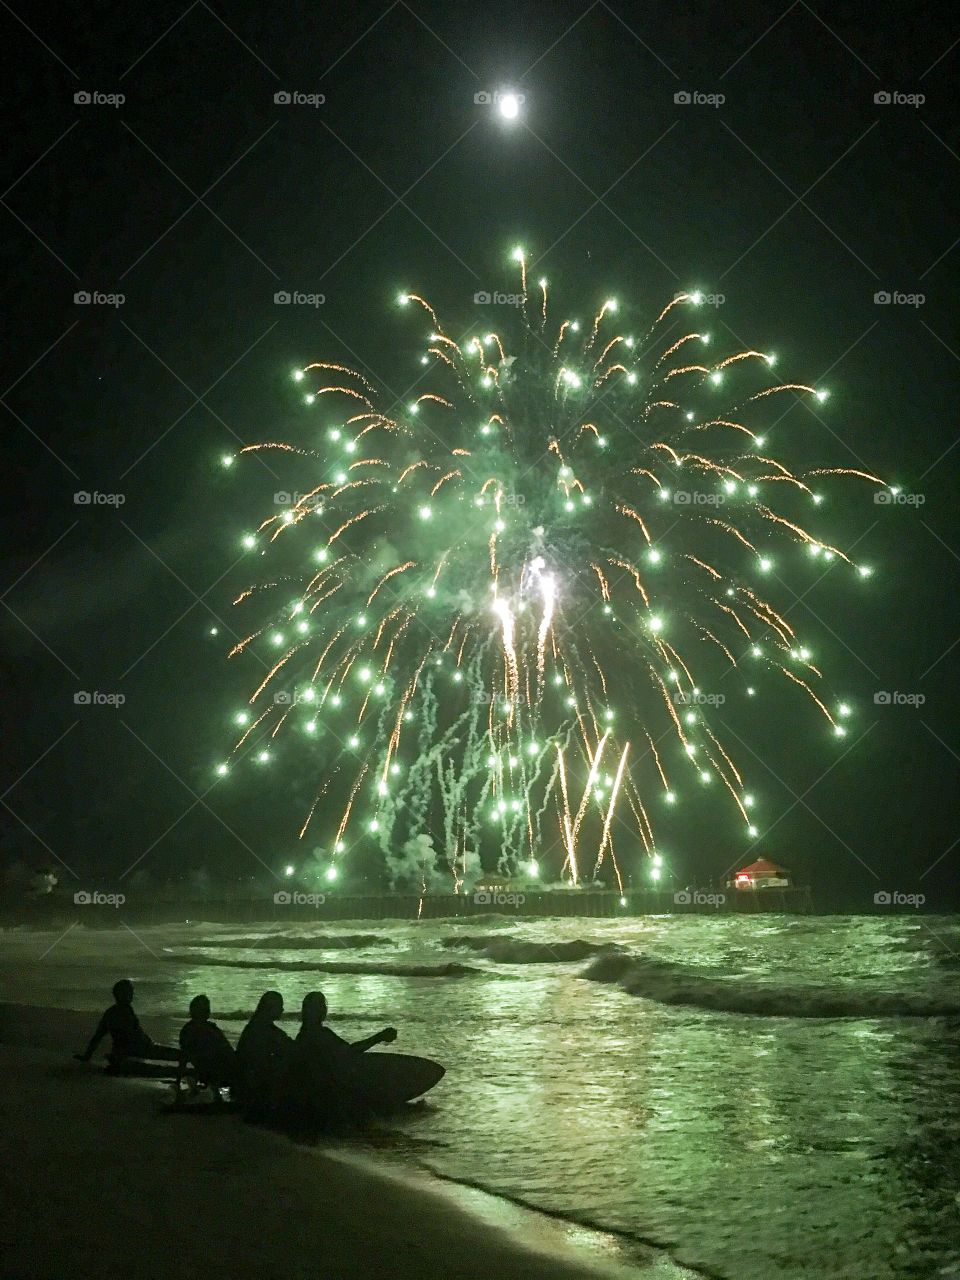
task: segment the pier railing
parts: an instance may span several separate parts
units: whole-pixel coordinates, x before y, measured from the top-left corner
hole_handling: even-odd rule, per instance
[[[479,921],[492,915],[522,918],[538,917],[621,918],[651,915],[682,914],[711,915],[750,912],[805,914],[813,910],[809,888],[748,890],[670,890],[638,889],[614,890],[578,889],[574,890],[511,886],[503,889],[491,888],[460,894],[356,894],[285,889],[274,892],[254,890],[200,896],[173,888],[141,894],[98,895],[105,900],[75,903],[71,897],[55,895],[26,902],[0,904],[0,924],[24,923],[40,927],[73,921],[101,929],[137,921],[146,924],[175,923],[189,920],[231,923],[259,921],[307,923],[313,921],[467,918]],[[121,903],[108,900],[122,896]]]

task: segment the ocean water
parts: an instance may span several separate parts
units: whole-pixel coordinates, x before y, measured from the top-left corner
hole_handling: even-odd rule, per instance
[[[5,1001],[99,1012],[117,975],[134,978],[141,1021],[158,1040],[171,1035],[193,993],[207,991],[222,1027],[234,1037],[262,989],[277,987],[285,994],[292,1032],[301,995],[319,987],[327,993],[334,1027],[349,1038],[390,1022],[401,1032],[395,1048],[440,1059],[449,1071],[428,1102],[391,1122],[401,1159],[576,1222],[656,1247],[696,1272],[733,1279],[960,1277],[960,918],[931,916],[849,917],[681,916],[608,921],[524,920],[493,914],[483,920],[230,926],[198,923],[130,930],[71,929],[64,937],[15,929],[0,934],[0,977]]]

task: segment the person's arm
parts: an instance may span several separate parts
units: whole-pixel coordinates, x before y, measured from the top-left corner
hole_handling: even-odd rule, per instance
[[[89,1062],[97,1047],[109,1030],[108,1021],[109,1009],[103,1015],[87,1047],[83,1053],[73,1055],[78,1061]]]
[[[397,1030],[391,1027],[387,1027],[365,1039],[352,1043],[351,1048],[360,1052],[365,1052],[369,1049],[380,1043],[390,1043],[396,1040],[397,1036]]]

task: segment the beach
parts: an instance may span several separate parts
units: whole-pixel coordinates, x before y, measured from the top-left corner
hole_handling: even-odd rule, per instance
[[[632,917],[619,920],[530,920],[493,913],[480,921],[321,921],[305,917],[230,925],[191,918],[166,925],[81,920],[61,930],[14,928],[0,932],[0,1086],[9,1120],[2,1133],[7,1280],[64,1275],[63,1258],[78,1258],[78,1275],[95,1274],[101,1254],[111,1273],[160,1277],[316,1274],[320,1258],[334,1275],[502,1276],[590,1274],[605,1267],[650,1280],[705,1276],[737,1280],[899,1280],[960,1275],[960,1083],[958,1060],[960,920],[954,917]],[[167,1116],[167,1085],[111,1078],[76,1061],[120,976],[131,978],[142,1026],[159,1044],[174,1044],[192,996],[207,993],[217,1022],[234,1043],[265,988],[283,992],[285,1031],[296,1034],[303,995],[323,989],[333,1030],[354,1042],[390,1024],[400,1032],[391,1050],[434,1058],[447,1073],[423,1101],[352,1134],[309,1146],[227,1116]]]
[[[375,1168],[370,1157],[314,1149],[245,1123],[235,1114],[199,1116],[165,1111],[168,1086],[160,1082],[106,1077],[98,1067],[72,1061],[71,1052],[90,1030],[90,1018],[73,1012],[0,1005],[0,1230],[3,1280],[61,1280],[65,1274],[123,1276],[131,1280],[235,1280],[238,1275],[295,1280],[300,1277],[421,1277],[425,1280],[488,1280],[492,1275],[519,1280],[643,1276],[649,1280],[676,1280],[690,1273],[667,1264],[618,1265],[616,1239],[559,1223],[499,1199],[414,1174]]]

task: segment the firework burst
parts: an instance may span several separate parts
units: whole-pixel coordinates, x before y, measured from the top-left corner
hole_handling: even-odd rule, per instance
[[[528,282],[525,254],[517,250],[521,289],[506,332],[476,331],[454,339],[422,296],[404,293],[399,303],[428,322],[421,380],[408,404],[384,404],[366,377],[337,363],[313,363],[294,374],[323,425],[320,449],[272,440],[240,451],[297,454],[308,482],[243,541],[271,569],[236,601],[261,619],[230,655],[258,649],[266,671],[237,720],[242,729],[225,773],[242,757],[264,764],[287,754],[314,782],[314,799],[300,827],[328,851],[331,879],[358,841],[377,841],[395,881],[458,889],[485,868],[583,884],[645,857],[657,879],[656,805],[673,803],[687,783],[725,791],[743,831],[754,838],[750,796],[717,724],[717,687],[751,695],[764,674],[785,679],[841,737],[849,707],[824,689],[824,678],[783,612],[767,599],[800,555],[836,562],[865,577],[869,570],[805,529],[806,512],[822,498],[813,486],[843,475],[882,484],[866,472],[827,467],[795,475],[766,445],[763,419],[798,397],[823,402],[825,390],[774,378],[772,354],[750,349],[719,355],[699,322],[701,295],[678,293],[645,332],[619,331],[617,303],[607,299],[593,315],[554,317],[546,281]]]

